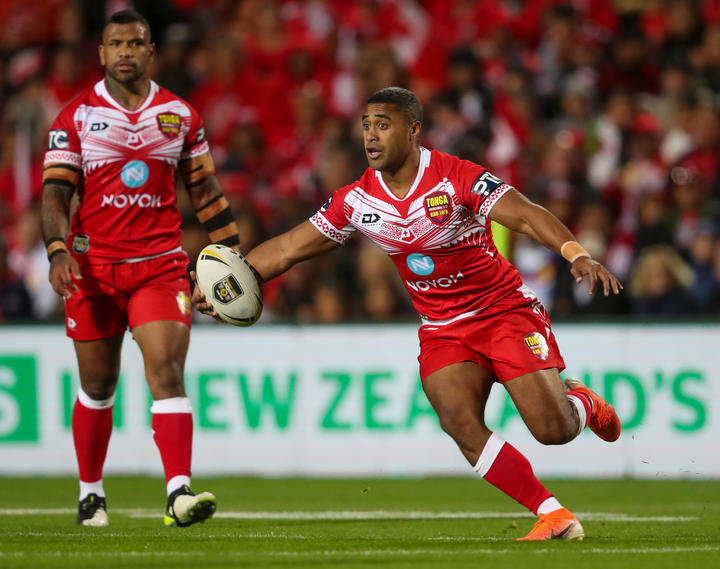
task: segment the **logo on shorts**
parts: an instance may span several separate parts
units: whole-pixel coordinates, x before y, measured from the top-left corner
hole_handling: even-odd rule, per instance
[[[84,234],[79,234],[74,236],[72,244],[72,249],[75,253],[80,254],[86,254],[89,250],[89,236]]]
[[[73,329],[75,329],[77,325],[77,323],[73,318],[69,317],[67,319],[67,324],[68,328]]]
[[[121,180],[128,188],[138,188],[145,184],[149,177],[149,169],[145,162],[138,160],[134,160],[125,164],[121,173]]]
[[[180,311],[186,317],[191,317],[191,305],[190,300],[187,294],[183,291],[179,291],[176,296],[177,303]]]
[[[426,213],[430,220],[437,224],[443,224],[450,216],[452,208],[451,197],[447,192],[442,191],[438,191],[431,194],[425,198],[425,207]]]
[[[230,274],[213,285],[213,296],[215,299],[223,304],[228,304],[237,298],[243,295],[243,290],[235,277],[231,274]]]
[[[424,276],[430,275],[434,270],[434,263],[431,257],[418,253],[413,253],[407,257],[406,261],[408,266],[413,273]]]
[[[170,139],[178,138],[176,137],[180,134],[181,122],[180,115],[168,112],[169,113],[164,113],[158,114],[156,118],[160,129],[163,135]]]
[[[524,336],[524,343],[533,355],[543,360],[547,359],[549,355],[549,348],[545,337],[538,332],[533,332]]]

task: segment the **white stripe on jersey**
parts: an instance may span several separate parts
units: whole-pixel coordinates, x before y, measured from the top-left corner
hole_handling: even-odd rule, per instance
[[[370,195],[361,187],[356,187],[348,193],[344,204],[346,216],[362,232],[376,242],[387,253],[391,255],[404,251],[403,244],[397,241],[412,242],[414,246],[428,250],[452,246],[464,241],[480,245],[483,241],[486,219],[480,216],[474,216],[465,208],[454,206],[447,221],[441,225],[436,224],[427,217],[425,210],[425,199],[428,194],[439,191],[447,192],[455,202],[455,187],[445,178],[433,188],[424,192],[410,204],[407,214],[403,216],[392,204]],[[382,223],[366,227],[361,221],[368,211],[381,214]],[[388,225],[397,228],[391,233],[388,229]],[[401,237],[405,231],[406,238]]]
[[[157,124],[157,116],[162,113],[170,113],[179,115],[183,126],[188,127],[191,117],[189,109],[179,101],[169,101],[144,109],[133,125],[124,112],[108,107],[80,105],[77,109],[73,118],[77,130],[82,142],[82,150],[83,174],[87,175],[99,168],[114,162],[127,161],[127,148],[142,149],[146,158],[165,162],[176,167],[185,139],[183,134],[171,139],[163,135]],[[109,126],[101,131],[93,132],[96,124]],[[112,128],[111,135],[104,131]]]

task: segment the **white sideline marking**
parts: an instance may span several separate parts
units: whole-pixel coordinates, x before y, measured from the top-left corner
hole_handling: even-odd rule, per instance
[[[241,511],[219,512],[215,514],[214,518],[254,520],[255,519],[282,520],[385,520],[394,519],[398,520],[459,519],[494,519],[535,518],[530,512],[449,512],[376,510],[374,511],[320,511],[316,512],[300,511],[261,511],[257,512]],[[700,517],[692,516],[638,516],[614,513],[594,512],[576,512],[577,517],[584,521],[629,522],[675,522],[696,521]],[[55,509],[0,509],[0,515],[65,515],[77,513],[75,509],[64,508]],[[153,509],[111,509],[110,515],[118,514],[138,518],[154,518],[162,516],[162,511]]]
[[[260,552],[238,551],[225,551],[220,554],[224,558],[269,556],[274,557],[360,557],[443,556],[504,555],[517,553],[523,555],[534,554],[538,555],[549,554],[558,555],[559,548],[531,549],[519,544],[514,548],[493,549],[485,548],[459,551],[430,549],[398,549],[338,550]],[[50,551],[48,552],[22,552],[0,553],[0,557],[64,557],[87,558],[114,558],[171,557],[206,556],[208,552],[174,551],[100,551],[86,552]],[[720,551],[720,546],[687,546],[683,547],[602,548],[598,547],[586,549],[578,548],[574,550],[580,553],[611,554],[658,554]]]

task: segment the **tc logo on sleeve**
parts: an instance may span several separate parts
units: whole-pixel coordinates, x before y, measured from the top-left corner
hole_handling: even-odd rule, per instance
[[[488,197],[500,186],[505,183],[499,178],[493,175],[489,172],[485,171],[476,179],[471,188],[471,192],[480,195],[484,199]]]
[[[66,130],[58,129],[54,129],[49,131],[48,142],[48,150],[69,149],[69,144],[68,133]]]

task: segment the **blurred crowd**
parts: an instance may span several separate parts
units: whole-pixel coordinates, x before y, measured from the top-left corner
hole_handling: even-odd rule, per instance
[[[47,283],[48,265],[39,227],[40,180],[47,128],[63,105],[102,76],[96,52],[104,19],[115,10],[134,7],[149,19],[158,51],[152,70],[152,79],[190,102],[203,117],[221,185],[232,204],[245,250],[311,216],[333,190],[355,180],[366,167],[358,119],[366,97],[379,88],[398,84],[416,92],[425,106],[424,145],[478,162],[559,217],[574,231],[582,244],[624,282],[625,294],[608,300],[574,284],[566,261],[527,238],[511,234],[507,254],[556,319],[598,316],[632,318],[700,318],[720,314],[720,0],[134,0],[3,0],[0,4],[0,314],[5,322],[59,320],[63,308]],[[306,323],[415,321],[416,317],[389,260],[375,247],[360,237],[334,252],[298,266],[265,286],[265,321]],[[180,188],[178,201],[184,216],[184,247],[193,260],[208,240]]]

